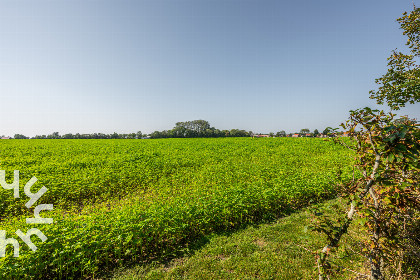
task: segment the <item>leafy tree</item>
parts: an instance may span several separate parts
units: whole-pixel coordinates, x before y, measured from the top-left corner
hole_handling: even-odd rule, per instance
[[[413,104],[420,101],[420,68],[417,62],[420,55],[420,47],[419,43],[420,35],[420,8],[414,8],[414,10],[410,13],[405,12],[401,18],[397,19],[404,31],[403,32],[408,38],[406,45],[409,47],[410,53],[406,54],[394,50],[392,54],[388,59],[388,72],[376,80],[376,83],[380,85],[379,89],[370,91],[370,98],[377,100],[378,104],[382,104],[387,103],[390,108],[396,110],[408,103]]]
[[[65,134],[61,137],[64,139],[73,139],[74,138],[73,134],[69,133]]]
[[[61,138],[58,132],[54,132],[46,137],[49,139],[59,139]]]
[[[307,128],[303,129],[301,129],[300,132],[300,134],[305,134],[310,133],[310,130]]]
[[[178,137],[180,137],[182,133],[183,137],[204,137],[207,129],[210,129],[210,125],[208,121],[202,120],[193,120],[195,121],[177,122],[175,128],[174,128],[177,132]]]
[[[244,130],[235,129],[231,129],[229,132],[229,136],[232,137],[247,137],[249,136],[248,132],[247,132]]]
[[[230,131],[228,130],[222,130],[221,132],[224,138],[225,137],[229,137],[230,135]]]
[[[276,133],[276,137],[286,137],[287,136],[285,131],[283,130],[281,131],[280,131]]]
[[[130,139],[136,139],[136,133],[131,133],[127,135],[127,138]]]
[[[24,136],[26,135],[19,134],[15,134],[13,138],[16,139],[29,139],[29,137]]]
[[[162,133],[159,131],[155,131],[150,134],[150,138],[154,139],[161,138],[162,138]]]
[[[315,129],[313,134],[314,134],[315,137],[319,135],[319,131],[316,129]]]
[[[395,114],[367,108],[350,111],[350,119],[341,125],[349,134],[351,142],[336,140],[335,141],[355,151],[355,169],[359,171],[359,176],[355,176],[353,181],[342,186],[342,194],[349,202],[350,207],[345,216],[334,221],[326,216],[321,215],[313,226],[315,230],[327,235],[328,243],[318,254],[319,280],[327,279],[332,263],[329,258],[352,222],[357,219],[369,234],[369,240],[361,245],[361,253],[370,261],[370,278],[376,280],[388,278],[407,279],[415,274],[420,274],[420,254],[419,250],[420,230],[420,164],[419,160],[420,150],[420,131],[418,123],[406,117],[397,119]],[[418,59],[420,42],[419,31],[420,9],[416,8],[410,13],[404,13],[402,18],[398,19],[408,39],[408,44],[411,54],[407,56],[394,52],[390,59],[388,72],[376,81],[380,86],[378,91],[370,91],[371,98],[375,98],[379,104],[386,102],[392,110],[397,110],[409,103],[419,102],[419,79],[420,67],[413,62]]]
[[[111,137],[109,138],[114,139],[119,139],[120,137],[121,136],[117,133],[115,132],[109,136]]]

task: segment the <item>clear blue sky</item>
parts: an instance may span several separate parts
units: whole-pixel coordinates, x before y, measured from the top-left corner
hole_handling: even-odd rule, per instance
[[[323,130],[327,126],[337,126],[348,117],[349,110],[367,106],[377,107],[368,96],[369,90],[376,88],[374,80],[386,71],[386,59],[394,48],[404,49],[405,40],[396,20],[404,11],[412,9],[413,0],[362,1],[312,0],[291,1],[241,0],[174,0],[126,1],[2,0],[0,4],[0,134],[13,136],[17,132],[30,136],[55,132],[66,133],[118,132],[123,133],[140,131],[149,133],[155,130],[171,129],[176,122],[198,119],[208,120],[212,126],[222,129],[238,128],[257,132],[298,131],[303,128]],[[420,119],[420,105],[411,105],[400,112]]]

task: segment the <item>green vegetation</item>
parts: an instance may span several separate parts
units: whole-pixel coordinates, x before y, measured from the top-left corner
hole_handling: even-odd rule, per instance
[[[338,145],[313,138],[292,139],[288,138],[264,139],[236,138],[215,139],[110,140],[9,140],[1,143],[0,168],[7,171],[8,182],[12,181],[12,170],[21,170],[21,188],[34,175],[40,180],[31,191],[44,185],[50,190],[36,203],[54,203],[54,210],[41,212],[43,217],[54,217],[54,224],[37,226],[49,239],[43,243],[34,236],[33,241],[39,248],[35,253],[31,251],[21,243],[20,258],[13,258],[10,248],[5,258],[0,259],[0,274],[3,279],[45,279],[57,277],[71,279],[94,277],[127,263],[149,260],[158,257],[172,257],[207,234],[229,230],[259,221],[270,221],[309,204],[332,196],[335,192],[334,182],[339,174],[344,182],[352,177],[351,153]],[[25,218],[34,215],[31,208],[29,213],[24,206],[25,198],[13,200],[13,191],[0,189],[3,212],[1,228],[7,231],[9,237],[17,238],[14,233],[18,228],[24,232],[31,227],[25,224]]]
[[[315,256],[308,251],[316,250],[324,241],[320,235],[312,231],[307,231],[305,226],[311,222],[312,216],[309,211],[300,211],[289,216],[280,219],[273,223],[247,227],[236,232],[207,236],[197,242],[197,250],[186,252],[184,256],[176,258],[168,262],[155,261],[125,269],[118,270],[113,276],[112,280],[167,279],[286,279],[313,279],[317,277]],[[358,275],[353,272],[364,273],[363,258],[352,253],[356,245],[356,241],[360,241],[361,232],[359,227],[353,225],[349,230],[352,238],[346,237],[345,241],[351,245],[339,248],[335,263],[340,266],[333,275],[333,279],[349,279]],[[324,209],[338,208],[343,212],[342,202],[338,200],[332,200],[322,205]]]
[[[420,275],[420,210],[420,160],[420,130],[417,121],[405,116],[399,118],[392,112],[387,113],[367,107],[359,110],[351,110],[349,119],[341,125],[350,137],[350,142],[336,141],[355,152],[354,168],[360,171],[361,177],[343,185],[342,192],[348,200],[349,208],[348,212],[340,218],[321,217],[314,229],[328,236],[328,242],[317,255],[318,260],[319,280],[329,279],[331,265],[329,259],[354,220],[359,221],[365,228],[370,240],[360,245],[360,254],[370,261],[370,279],[376,280],[393,279],[417,279]],[[408,55],[394,50],[388,60],[388,71],[381,77],[375,80],[380,89],[370,91],[371,98],[376,100],[378,104],[387,104],[391,110],[397,110],[409,103],[414,104],[420,101],[420,66],[418,62],[420,55],[420,9],[414,6],[412,11],[403,13],[402,17],[397,19],[403,32],[407,37]]]

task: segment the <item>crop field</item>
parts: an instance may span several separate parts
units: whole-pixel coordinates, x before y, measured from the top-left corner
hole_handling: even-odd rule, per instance
[[[158,257],[172,257],[197,239],[209,233],[235,229],[247,224],[270,220],[334,195],[338,173],[343,181],[351,180],[352,172],[352,155],[344,148],[330,142],[312,138],[277,138],[263,139],[241,138],[205,139],[113,140],[8,140],[0,142],[0,170],[6,170],[6,183],[12,183],[14,170],[19,170],[20,198],[14,198],[13,190],[0,188],[0,204],[1,230],[7,231],[7,238],[14,238],[20,242],[19,257],[13,257],[12,245],[7,247],[6,257],[0,258],[0,279],[43,279],[62,278],[67,279],[96,278],[113,269],[126,264],[143,262]],[[28,200],[24,192],[25,183],[34,176],[39,180],[31,188],[33,194],[44,185],[49,190],[28,210],[24,205]],[[19,229],[24,233],[33,226],[42,231],[48,239],[44,243],[34,235],[31,240],[38,248],[34,252],[14,233]],[[55,219],[52,224],[26,224],[26,218],[33,217],[35,206],[43,203],[55,205],[53,211],[42,211],[40,216]]]

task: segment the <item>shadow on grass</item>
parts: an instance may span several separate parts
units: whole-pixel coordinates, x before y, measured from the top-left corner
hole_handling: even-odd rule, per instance
[[[326,201],[333,197],[328,197],[328,198],[310,201],[297,207],[290,206],[277,213],[273,213],[261,219],[255,219],[231,228],[217,229],[208,234],[197,236],[191,236],[179,243],[176,249],[170,252],[150,255],[142,262],[125,262],[124,265],[108,271],[104,271],[100,277],[103,279],[114,279],[115,275],[118,275],[122,273],[126,270],[141,269],[133,274],[139,277],[143,274],[147,274],[151,270],[157,267],[169,270],[173,265],[173,264],[191,257],[208,245],[214,237],[218,237],[227,239],[232,237],[239,232],[243,231],[251,227],[258,231],[261,227],[272,224],[282,218],[284,218],[298,212],[304,212],[303,209]],[[134,277],[128,279],[138,279]],[[221,256],[222,260],[225,257]],[[161,252],[163,250],[156,250]]]

